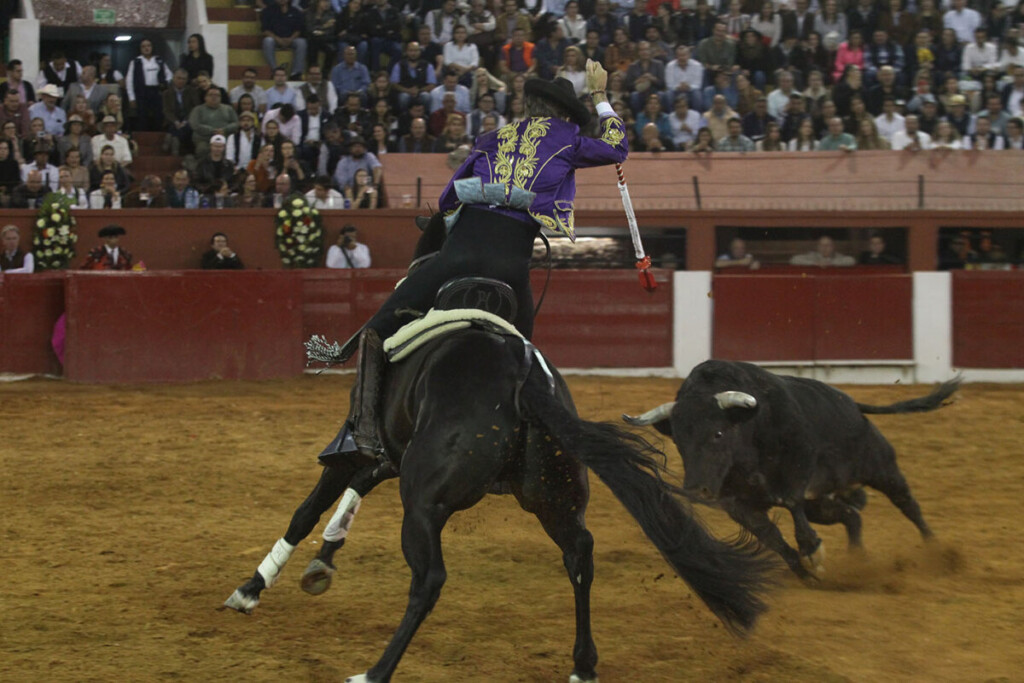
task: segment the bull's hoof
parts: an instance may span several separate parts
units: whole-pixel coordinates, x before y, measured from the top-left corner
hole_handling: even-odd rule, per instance
[[[252,612],[259,603],[259,598],[255,597],[249,596],[236,589],[228,599],[224,602],[223,607],[229,608],[247,614],[251,614]]]
[[[301,586],[304,591],[311,595],[318,595],[322,594],[328,590],[331,584],[333,575],[336,571],[334,567],[318,558],[314,558],[309,564],[301,579]]]
[[[801,556],[801,562],[814,578],[820,579],[824,578],[825,572],[824,559],[825,561],[825,546],[823,542],[820,542],[818,548],[809,556]]]
[[[584,678],[577,674],[578,673],[573,673],[569,679],[569,683],[598,683],[598,677],[596,674],[589,678]]]
[[[345,683],[374,683],[365,673],[354,676],[345,679]]]

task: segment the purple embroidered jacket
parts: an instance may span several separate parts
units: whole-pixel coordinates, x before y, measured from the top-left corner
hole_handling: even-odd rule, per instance
[[[467,178],[479,178],[488,193],[487,197],[494,210],[521,218],[524,210],[543,227],[575,240],[574,225],[575,169],[623,162],[629,153],[624,124],[618,117],[609,115],[600,119],[601,137],[596,139],[581,136],[577,124],[554,118],[536,117],[508,125],[479,137],[469,156],[453,176],[440,198],[439,209],[447,213],[457,210],[462,204],[456,189],[456,181]],[[522,190],[535,195],[527,206],[521,206],[523,195]],[[505,202],[495,201],[491,189],[504,193]]]

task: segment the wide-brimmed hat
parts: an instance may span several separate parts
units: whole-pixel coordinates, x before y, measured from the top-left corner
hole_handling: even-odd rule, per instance
[[[101,121],[101,124],[113,123],[116,124],[118,123],[117,118],[111,115],[105,115]]]
[[[577,96],[571,82],[564,78],[559,77],[551,81],[535,78],[526,81],[524,90],[526,95],[533,95],[558,105],[568,112],[571,120],[582,128],[590,121],[590,113],[586,106]]]
[[[101,238],[119,236],[126,235],[126,230],[122,227],[116,224],[112,224],[106,226],[99,230],[98,235]]]
[[[80,115],[74,114],[68,118],[65,124],[65,130],[69,129],[72,123],[79,123],[84,125],[84,121]]]
[[[966,105],[967,102],[965,97],[961,94],[955,94],[950,97],[949,102],[950,106],[961,105]]]
[[[39,95],[45,95],[52,96],[56,98],[61,98],[62,94],[61,88],[56,85],[48,83],[38,90],[37,93]]]

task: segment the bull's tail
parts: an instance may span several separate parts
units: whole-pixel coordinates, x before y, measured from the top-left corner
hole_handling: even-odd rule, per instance
[[[745,537],[725,543],[711,536],[691,510],[673,494],[677,490],[661,478],[666,457],[644,439],[610,424],[584,421],[574,415],[550,393],[541,373],[534,370],[523,388],[522,403],[530,421],[543,427],[566,453],[578,459],[597,474],[632,515],[666,560],[728,628],[738,632],[752,628],[758,616],[767,609],[760,595],[769,586],[768,574],[776,565],[757,543]]]
[[[958,389],[962,378],[957,377],[943,383],[931,393],[925,396],[885,406],[876,406],[857,403],[858,410],[866,414],[889,414],[923,412],[931,411],[940,408],[949,397]]]

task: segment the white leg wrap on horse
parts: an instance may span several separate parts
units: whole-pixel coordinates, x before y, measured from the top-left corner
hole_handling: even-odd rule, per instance
[[[361,497],[354,489],[348,488],[343,495],[338,507],[327,526],[323,534],[324,541],[336,542],[346,537],[350,529],[355,515],[358,511],[361,503]]]
[[[281,571],[295,549],[295,547],[282,538],[277,541],[272,549],[260,564],[257,570],[264,580],[266,587],[269,588],[275,583]]]

